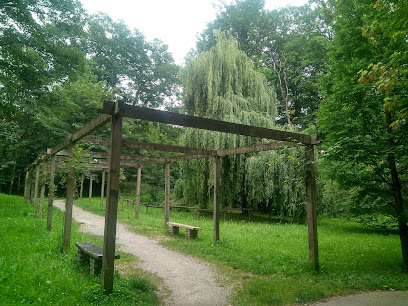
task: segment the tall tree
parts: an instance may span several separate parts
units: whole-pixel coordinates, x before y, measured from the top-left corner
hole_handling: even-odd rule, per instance
[[[83,47],[89,59],[92,72],[97,75],[99,81],[105,81],[109,87],[119,89],[124,99],[135,104],[141,104],[145,106],[154,107],[162,106],[166,101],[171,107],[170,98],[177,94],[178,87],[177,76],[178,68],[168,50],[168,46],[156,39],[152,42],[147,42],[142,33],[136,29],[132,31],[122,22],[115,22],[109,16],[102,14],[90,16],[87,22],[87,38],[83,43]]]
[[[318,9],[314,9],[310,4],[300,7],[289,7],[284,9],[269,11],[264,10],[264,0],[238,0],[230,4],[222,6],[215,20],[208,24],[207,28],[202,32],[197,43],[197,50],[202,51],[207,50],[215,44],[214,29],[227,31],[238,40],[240,47],[255,63],[255,67],[264,73],[269,83],[277,89],[278,107],[278,122],[281,124],[296,125],[302,129],[314,123],[316,111],[321,103],[322,96],[319,90],[319,79],[325,72],[327,68],[325,64],[330,38],[329,28],[325,24]]]
[[[78,49],[72,47],[72,42],[80,35],[82,27],[83,11],[79,2],[70,0],[52,1],[47,0],[37,1],[6,1],[0,1],[0,98],[2,102],[0,106],[0,147],[1,154],[0,161],[0,188],[5,188],[5,184],[11,182],[11,187],[14,179],[18,179],[26,166],[37,156],[39,150],[47,146],[47,124],[42,121],[44,113],[54,114],[50,110],[53,106],[49,98],[52,87],[56,84],[61,84],[69,80],[73,80],[84,71],[85,63],[84,54]]]
[[[251,61],[243,52],[239,50],[237,41],[222,33],[218,33],[218,43],[209,51],[200,53],[197,57],[189,58],[181,74],[183,85],[183,96],[184,108],[188,114],[238,123],[263,127],[273,127],[276,115],[275,96],[272,90],[265,86],[265,80],[262,75],[256,72]],[[186,203],[198,203],[206,207],[212,186],[212,161],[202,160],[184,163],[183,169],[184,195]],[[222,158],[222,165],[221,178],[223,186],[221,196],[222,202],[226,205],[247,205],[247,197],[245,193],[245,166],[246,156],[241,155]],[[183,136],[183,143],[189,146],[216,149],[247,145],[255,141],[247,137],[192,129],[188,129]]]
[[[373,209],[373,203],[381,201],[383,205],[392,207],[398,223],[404,266],[408,269],[408,232],[406,208],[403,188],[406,183],[408,162],[406,154],[408,147],[408,142],[405,136],[408,130],[407,124],[401,124],[397,130],[391,130],[391,124],[398,117],[398,113],[384,102],[385,95],[375,88],[359,84],[360,71],[383,57],[382,53],[370,43],[370,39],[364,34],[367,14],[373,7],[373,2],[369,0],[347,0],[345,1],[330,1],[326,7],[330,9],[332,14],[334,38],[329,73],[325,80],[326,98],[319,112],[319,125],[325,136],[325,141],[328,146],[327,160],[333,168],[331,172],[343,186],[350,187],[357,186],[365,199],[364,203]]]

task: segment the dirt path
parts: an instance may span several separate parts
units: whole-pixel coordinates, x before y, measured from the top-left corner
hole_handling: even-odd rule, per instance
[[[140,267],[145,270],[154,273],[164,280],[165,285],[172,291],[169,298],[165,301],[167,305],[227,305],[227,297],[231,291],[228,288],[219,286],[219,277],[208,264],[191,256],[184,255],[168,249],[159,245],[158,241],[135,234],[127,230],[124,225],[118,223],[116,237],[116,242],[119,246],[118,250],[135,255],[142,260]],[[74,206],[73,209],[73,217],[76,221],[81,223],[80,231],[102,236],[104,231],[104,218],[100,216],[93,214]],[[54,205],[63,211],[65,207],[64,201],[55,201]]]

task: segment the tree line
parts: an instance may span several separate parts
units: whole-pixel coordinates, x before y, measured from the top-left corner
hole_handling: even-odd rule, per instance
[[[88,15],[78,1],[68,0],[15,1],[0,2],[0,94],[1,98],[0,145],[0,185],[2,191],[20,192],[25,169],[45,148],[55,145],[68,132],[72,132],[93,117],[103,100],[122,99],[128,103],[171,110],[210,118],[309,133],[317,133],[323,141],[317,157],[319,213],[330,215],[346,214],[356,216],[367,225],[397,230],[401,238],[405,265],[408,265],[407,188],[408,151],[407,130],[408,104],[407,100],[408,70],[406,63],[408,58],[408,2],[395,0],[313,0],[303,6],[268,11],[263,0],[238,0],[229,4],[220,4],[217,16],[198,36],[196,47],[189,55],[183,68],[176,65],[165,44],[158,40],[148,42],[140,31],[132,29],[104,14]],[[295,149],[222,158],[223,204],[254,208],[262,212],[302,219],[304,215],[303,151]],[[180,129],[158,124],[124,121],[124,137],[137,140],[218,148],[250,144],[250,140],[243,137]],[[206,206],[210,202],[212,182],[210,161],[201,160],[181,163],[171,171],[176,196],[186,204]],[[156,197],[163,184],[159,178],[164,170],[157,165],[143,171],[151,195]],[[133,169],[124,173],[130,182],[136,177]]]

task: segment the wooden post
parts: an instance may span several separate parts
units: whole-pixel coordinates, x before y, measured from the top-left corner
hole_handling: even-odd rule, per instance
[[[33,202],[34,214],[34,218],[37,214],[37,206],[36,208],[37,201],[38,189],[39,173],[40,167],[38,164],[36,167],[35,184],[34,189]]]
[[[24,196],[25,202],[26,204],[29,197],[29,172],[27,169],[26,174],[25,183]]]
[[[47,221],[47,230],[51,232],[52,224],[53,202],[54,192],[54,185],[55,165],[55,155],[51,155],[50,166],[50,170],[49,185],[48,202]]]
[[[42,218],[43,203],[44,201],[45,185],[46,177],[45,178],[46,172],[46,164],[44,161],[43,166],[43,177],[41,183],[40,199],[39,208],[39,218]]]
[[[34,201],[34,196],[35,184],[35,180],[34,173],[32,173],[32,180],[30,186],[30,204],[33,205]]]
[[[218,156],[214,157],[214,196],[213,213],[214,231],[214,235],[213,239],[216,243],[219,239],[219,218],[220,204],[219,200],[220,178],[220,158],[221,157]]]
[[[307,205],[308,236],[309,250],[309,263],[311,268],[316,271],[319,271],[318,245],[317,226],[316,194],[316,173],[314,157],[314,145],[306,145],[305,150],[307,160],[306,181]]]
[[[141,177],[141,168],[139,165],[137,173],[137,179],[136,194],[135,211],[135,218],[137,218],[139,217],[140,199],[140,195]]]
[[[82,173],[81,178],[80,194],[80,199],[82,199],[83,193],[84,178],[84,173]]]
[[[63,251],[64,253],[69,251],[70,247],[71,230],[72,220],[72,216],[73,202],[75,187],[75,168],[71,166],[69,170],[68,168],[67,181],[66,201],[65,206],[65,221],[64,228],[63,247]]]
[[[169,202],[170,190],[170,163],[167,162],[165,165],[165,221],[164,225],[166,229],[167,227],[167,222],[169,222],[170,208],[170,204],[169,206],[170,200]]]
[[[101,191],[101,197],[100,206],[103,207],[104,198],[105,190],[104,191],[105,187],[105,169],[102,170],[102,174]]]
[[[92,197],[92,185],[93,181],[92,176],[92,172],[90,172],[90,178],[89,193],[89,203],[91,203]]]
[[[107,200],[105,214],[104,244],[103,251],[102,268],[101,285],[102,289],[108,293],[113,292],[114,269],[115,247],[117,216],[119,188],[120,164],[120,158],[122,135],[122,116],[119,114],[113,114],[111,121],[110,148],[109,161],[109,167],[107,189]]]

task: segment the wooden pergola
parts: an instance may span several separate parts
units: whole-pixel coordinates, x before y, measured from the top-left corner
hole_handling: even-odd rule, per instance
[[[108,170],[103,253],[101,282],[103,291],[112,292],[113,288],[115,245],[119,188],[119,171],[121,167],[138,167],[138,172],[136,198],[136,215],[137,215],[140,197],[141,166],[161,163],[165,164],[165,224],[169,221],[170,207],[169,203],[170,185],[170,163],[180,161],[202,158],[214,158],[214,209],[213,213],[214,225],[214,241],[219,240],[219,218],[220,204],[219,200],[220,180],[220,157],[224,156],[272,150],[277,150],[283,148],[304,146],[307,166],[306,177],[307,210],[309,256],[309,264],[313,270],[319,271],[317,228],[316,195],[316,172],[314,160],[314,146],[319,143],[316,135],[309,135],[234,123],[142,107],[119,103],[105,102],[99,115],[72,134],[68,134],[61,143],[51,149],[28,168],[26,176],[25,197],[33,199],[35,206],[38,189],[38,179],[40,168],[45,162],[50,161],[50,168],[47,221],[47,229],[51,230],[53,198],[53,190],[56,155],[68,154],[62,150],[70,149],[80,140],[101,145],[109,145],[109,153],[94,152],[88,157],[104,159],[106,161],[90,166],[90,170],[97,171]],[[246,136],[269,140],[272,142],[220,150],[212,150],[171,145],[122,140],[122,119],[125,117],[148,121]],[[71,169],[68,173],[63,251],[69,250],[72,216],[72,211],[75,183],[75,169]],[[121,148],[132,148],[182,153],[184,155],[164,158],[125,154],[121,154]],[[108,123],[110,121],[110,138],[88,136],[93,132]],[[35,171],[35,183],[30,182],[30,177],[34,177]]]

